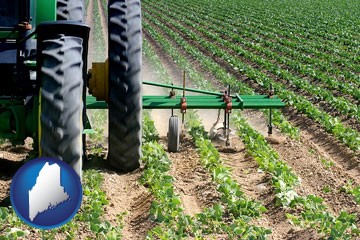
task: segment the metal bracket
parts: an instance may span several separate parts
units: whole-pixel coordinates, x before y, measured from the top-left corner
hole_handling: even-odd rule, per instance
[[[169,93],[169,97],[172,99],[174,99],[176,97],[176,93],[174,89],[172,88]],[[174,116],[174,108],[172,108],[171,111],[171,116]],[[172,84],[173,86],[173,83]]]
[[[184,96],[183,99],[182,97],[180,101],[181,107],[181,112],[182,114],[186,113],[187,108],[187,104],[186,99]]]
[[[235,95],[237,100],[239,101],[240,105],[240,109],[243,109],[243,99],[239,96],[241,95],[237,94]]]
[[[226,146],[230,146],[230,114],[232,111],[232,98],[230,94],[231,92],[230,84],[228,87],[228,90],[224,92],[223,100],[226,104],[226,107],[224,113],[224,128],[226,135]]]
[[[185,94],[186,90],[186,73],[187,72],[183,71],[183,92],[182,97],[180,101],[181,105],[182,120],[182,124],[184,124],[184,114],[186,113],[187,105]]]
[[[272,119],[272,110],[270,107],[269,112],[269,116],[268,131],[268,136],[271,136],[273,131],[271,130],[273,130]],[[268,97],[269,98],[273,98],[275,94],[274,90],[272,86],[272,84],[270,84],[269,92]]]

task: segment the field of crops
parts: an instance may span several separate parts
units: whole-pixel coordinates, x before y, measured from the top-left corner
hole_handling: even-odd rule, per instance
[[[88,149],[90,161],[84,171],[84,201],[80,211],[74,220],[58,230],[46,231],[33,230],[23,225],[10,208],[0,207],[0,239],[15,239],[27,234],[27,238],[62,239],[256,239],[360,239],[360,2],[355,0],[307,0],[303,1],[261,0],[257,1],[245,0],[142,0],[143,48],[143,80],[178,84],[185,70],[189,85],[200,89],[218,91],[230,85],[233,92],[250,95],[266,93],[271,85],[286,104],[286,109],[273,112],[274,135],[272,139],[267,136],[268,111],[233,111],[231,118],[232,135],[230,148],[220,147],[209,139],[208,122],[216,122],[216,112],[188,111],[185,116],[186,133],[181,140],[180,153],[166,153],[166,137],[163,115],[170,116],[170,111],[143,111],[143,126],[142,167],[131,174],[120,174],[106,168],[104,163],[106,148],[106,111],[95,111],[91,114],[96,132],[89,138]],[[107,43],[106,12],[107,0],[87,0],[87,23],[92,26],[89,61],[104,61]],[[0,179],[0,187],[9,185],[11,179]],[[144,86],[145,93],[155,90]],[[5,193],[0,191],[0,201]]]
[[[333,1],[329,2],[315,1],[187,1],[147,1],[142,1],[145,41],[161,56],[160,60],[172,62],[164,70],[171,68],[185,69],[195,86],[212,89],[229,84],[234,91],[244,94],[262,93],[271,85],[275,87],[277,93],[287,104],[285,111],[275,113],[275,124],[287,140],[279,144],[266,141],[265,124],[258,126],[261,121],[245,114],[234,114],[233,125],[237,130],[245,151],[244,159],[252,158],[259,170],[264,173],[263,179],[267,185],[268,191],[245,194],[238,175],[245,173],[250,180],[244,184],[246,188],[256,188],[259,181],[250,182],[252,177],[236,164],[229,164],[226,156],[222,159],[214,147],[203,137],[201,122],[189,122],[190,131],[203,163],[217,185],[217,191],[225,190],[230,199],[221,194],[221,201],[212,206],[210,212],[218,216],[207,216],[208,221],[215,218],[218,226],[204,227],[212,234],[235,232],[244,238],[266,236],[271,239],[303,238],[307,239],[330,238],[357,238],[359,223],[359,166],[360,134],[359,101],[360,97],[359,40],[359,13],[355,10],[358,2]],[[198,229],[188,231],[196,234]],[[258,118],[265,118],[259,113]],[[228,186],[221,186],[225,181]],[[245,160],[238,157],[239,162]],[[206,226],[211,223],[201,223]]]

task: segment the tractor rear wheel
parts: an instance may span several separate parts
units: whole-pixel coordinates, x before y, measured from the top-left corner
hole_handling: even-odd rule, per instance
[[[84,0],[57,0],[57,20],[66,20],[82,22],[84,21],[84,12],[85,14]]]
[[[142,58],[142,47],[141,14],[140,0],[135,0],[131,1],[125,0],[109,0],[109,17],[108,21],[109,25],[109,99],[108,103],[109,107],[109,147],[108,160],[110,165],[121,171],[128,172],[132,171],[138,168],[141,155],[141,122],[142,100],[141,72]]]
[[[39,125],[39,152],[41,157],[50,157],[57,158],[66,162],[71,165],[81,178],[82,164],[82,137],[83,125],[82,121],[83,107],[83,79],[82,38],[62,35],[58,35],[56,38],[43,41],[43,48],[41,54],[42,63],[40,77],[41,81],[40,98],[40,105],[39,110],[40,114]]]

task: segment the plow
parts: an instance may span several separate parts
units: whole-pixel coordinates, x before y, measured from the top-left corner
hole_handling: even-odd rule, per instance
[[[142,33],[140,1],[110,0],[108,6],[108,43],[108,59],[102,63],[93,63],[89,71],[87,62],[89,33],[92,27],[83,23],[84,15],[84,2],[80,0],[15,0],[13,1],[1,1],[0,10],[0,66],[2,87],[0,91],[0,137],[8,139],[14,144],[22,144],[27,137],[34,138],[34,148],[40,157],[52,157],[60,159],[70,164],[80,176],[85,152],[85,135],[91,132],[91,125],[87,116],[87,109],[109,109],[109,144],[108,161],[111,166],[122,172],[130,172],[140,167],[141,151],[141,109],[178,109],[183,116],[188,109],[216,109],[224,111],[224,130],[229,128],[230,113],[235,110],[252,109],[270,109],[269,135],[272,131],[271,118],[271,110],[286,106],[274,93],[272,89],[265,95],[241,95],[231,92],[230,86],[225,91],[213,92],[186,87],[185,77],[181,86],[141,81],[142,55]],[[178,117],[172,112],[169,118],[168,151],[179,151],[180,126]],[[168,89],[169,95],[142,95],[143,84]],[[177,96],[174,90],[179,90],[183,93]]]

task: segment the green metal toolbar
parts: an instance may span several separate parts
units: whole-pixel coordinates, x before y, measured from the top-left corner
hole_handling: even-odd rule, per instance
[[[280,99],[275,97],[271,98],[265,95],[237,95],[237,98],[232,98],[231,105],[231,109],[276,109],[284,107],[285,105]],[[223,101],[222,97],[212,96],[195,96],[189,95],[185,97],[186,99],[186,109],[225,109],[228,104]],[[143,96],[143,109],[181,109],[181,97],[177,95],[174,99],[168,96]],[[106,101],[96,101],[95,97],[91,96],[86,96],[86,109],[107,109],[108,107]]]
[[[273,98],[269,98],[265,95],[239,95],[239,98],[232,98],[232,109],[275,109],[284,107],[285,105],[281,100],[275,97]],[[190,96],[186,96],[186,109],[225,109],[227,105],[222,99],[221,97],[207,96]],[[181,97],[179,96],[172,98],[168,96],[143,96],[143,109],[181,109]],[[96,101],[95,97],[91,96],[86,96],[86,109],[107,109],[108,107],[106,101]]]
[[[238,98],[233,98],[231,102],[231,109],[261,109],[280,108],[284,106],[280,99],[274,98],[271,99],[264,95],[244,96],[243,95]],[[228,106],[221,97],[211,96],[192,96],[188,95],[190,96],[186,96],[186,109],[224,109]],[[174,98],[172,98],[165,96],[143,96],[143,109],[181,109],[181,97],[178,96]]]
[[[143,84],[165,88],[181,90],[188,92],[192,92],[204,94],[204,95],[169,96],[143,96],[143,109],[180,109],[185,106],[186,109],[276,109],[285,107],[285,105],[280,99],[275,96],[259,95],[241,95],[235,94],[229,95],[219,92],[204,91],[192,88],[187,88],[178,86],[148,82],[143,82]],[[107,109],[108,107],[106,101],[97,101],[95,97],[91,96],[86,96],[86,105],[87,109]],[[185,100],[186,103],[181,103]]]

